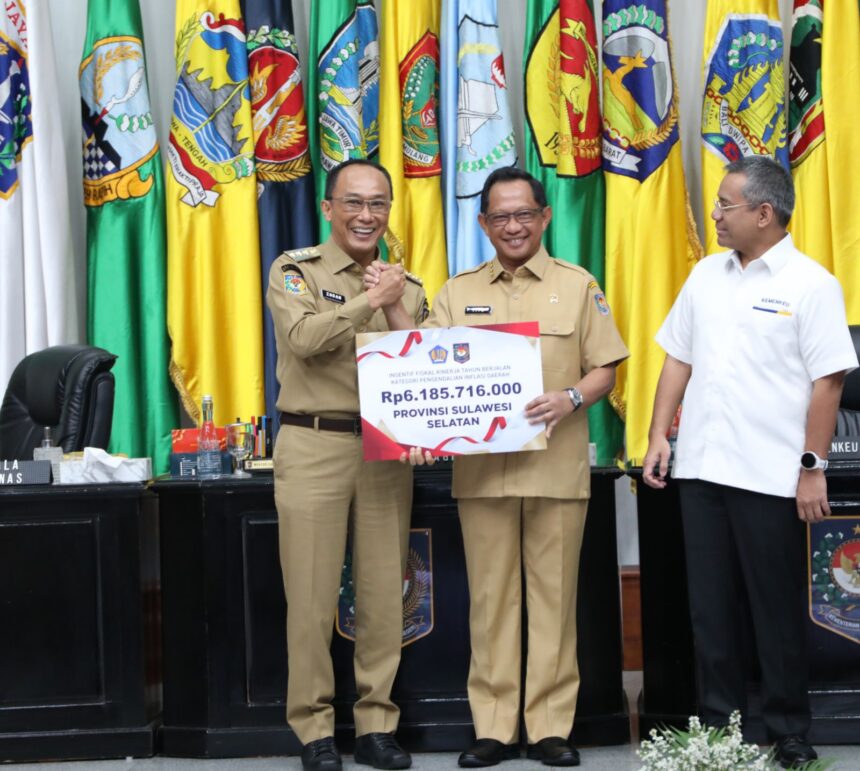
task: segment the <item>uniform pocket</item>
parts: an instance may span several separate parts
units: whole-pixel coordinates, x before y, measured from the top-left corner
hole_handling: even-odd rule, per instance
[[[568,372],[578,361],[578,347],[575,335],[576,327],[575,323],[569,319],[549,319],[540,322],[542,367],[545,372]]]

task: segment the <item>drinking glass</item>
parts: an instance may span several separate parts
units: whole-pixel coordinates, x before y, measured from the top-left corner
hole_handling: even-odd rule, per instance
[[[225,427],[227,448],[233,457],[234,463],[234,471],[231,478],[248,478],[252,475],[241,470],[241,462],[252,454],[254,442],[253,424],[240,422],[229,424]]]

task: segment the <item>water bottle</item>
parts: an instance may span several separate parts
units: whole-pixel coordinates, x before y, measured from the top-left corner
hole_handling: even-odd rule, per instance
[[[220,476],[221,468],[221,458],[220,445],[213,419],[214,409],[212,395],[204,395],[202,403],[202,421],[199,431],[198,442],[197,469],[198,479],[213,479]]]

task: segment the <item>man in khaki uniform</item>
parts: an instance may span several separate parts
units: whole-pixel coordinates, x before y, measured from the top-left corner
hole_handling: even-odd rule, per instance
[[[390,270],[378,285],[365,292],[362,287],[363,270],[378,254],[377,244],[387,225],[392,193],[387,171],[366,161],[348,161],[330,172],[321,209],[332,227],[330,240],[320,246],[285,253],[272,264],[266,298],[274,320],[278,353],[280,430],[274,453],[276,505],[279,517],[280,554],[287,605],[287,636],[289,659],[287,721],[305,746],[301,758],[306,771],[339,771],[342,762],[334,742],[334,681],[330,647],[348,531],[352,534],[356,611],[355,679],[359,697],[353,709],[357,735],[354,760],[380,768],[408,768],[412,760],[393,738],[400,712],[389,696],[400,658],[402,631],[402,586],[407,551],[412,489],[411,469],[396,462],[363,462],[355,354],[355,333],[388,330],[384,308],[399,300],[416,326],[426,317],[426,298],[419,282],[398,269]]]
[[[483,767],[518,756],[521,667],[522,564],[526,577],[529,645],[523,714],[529,742],[528,756],[549,765],[578,765],[578,751],[569,745],[579,684],[576,650],[576,597],[580,549],[590,488],[586,408],[612,390],[616,365],[630,355],[618,333],[601,290],[591,275],[581,268],[549,257],[540,240],[552,216],[542,186],[532,176],[512,167],[491,173],[482,191],[480,222],[497,251],[494,259],[449,279],[433,302],[433,311],[424,326],[441,327],[538,321],[540,326],[544,393],[526,406],[530,422],[547,424],[547,451],[460,456],[454,462],[453,494],[458,500],[470,591],[471,664],[467,688],[478,742],[458,758],[462,767]],[[389,270],[375,265],[369,272],[369,282],[375,271],[381,277]],[[423,463],[425,456],[413,450],[412,463]]]

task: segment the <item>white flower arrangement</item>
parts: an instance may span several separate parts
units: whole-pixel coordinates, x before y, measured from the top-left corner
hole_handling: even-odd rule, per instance
[[[770,771],[779,767],[774,763],[771,752],[762,752],[758,745],[745,743],[742,734],[740,713],[736,711],[731,714],[728,727],[705,728],[697,717],[690,717],[686,731],[670,727],[650,730],[649,739],[642,740],[637,754],[642,762],[641,771],[733,771],[746,768],[750,771]],[[808,771],[820,771],[829,767],[829,762],[815,761],[800,767]]]

